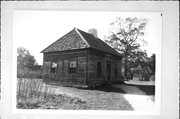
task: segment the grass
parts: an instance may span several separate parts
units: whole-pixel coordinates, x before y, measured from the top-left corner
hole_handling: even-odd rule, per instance
[[[132,86],[132,87],[136,87],[145,93],[145,94],[150,96],[150,98],[154,103],[155,101],[155,76],[151,76],[152,79],[149,81],[139,81],[139,78],[138,77],[134,77],[133,80],[125,81],[125,85]]]
[[[155,81],[140,81],[128,80],[130,81],[125,81],[124,85],[125,84],[134,85],[138,85],[151,86],[155,86]]]
[[[51,89],[46,85],[45,86],[42,82],[42,80],[36,79],[18,79],[17,92],[17,108],[20,109],[58,109],[67,109],[65,110],[74,109],[72,110],[79,109],[86,109],[90,108],[88,107],[86,102],[81,100],[81,99],[75,97],[71,97],[63,94],[59,94],[57,95],[52,93]]]
[[[94,89],[91,88],[87,89],[82,89],[71,87],[65,87],[45,84],[42,80],[34,79],[18,79],[17,94],[17,108],[22,109],[61,109],[70,110],[68,109],[75,110],[133,110],[132,106],[124,99],[122,92],[122,90],[116,89],[113,88],[106,85],[104,86],[98,87]]]
[[[83,88],[85,89],[80,88],[66,87],[58,86],[54,86],[52,82],[51,88],[52,87],[54,87],[56,93],[60,93],[60,94],[64,93],[69,95],[73,97],[77,97],[87,102],[87,103],[91,110],[133,110],[133,109],[129,103],[125,100],[122,93],[123,91],[119,89],[114,88],[108,85],[104,85],[99,87],[93,88]]]
[[[39,94],[39,96],[37,97],[35,96],[27,99],[25,98],[18,98],[17,108],[20,109],[57,109],[74,110],[79,109],[83,110],[88,109],[90,108],[88,107],[86,102],[81,100],[82,99],[77,98],[73,98],[69,96],[65,95],[60,95],[62,94],[57,95],[53,94],[47,94],[42,92],[38,92]]]
[[[155,95],[155,81],[138,81],[140,80],[136,77],[135,76],[133,80],[125,81],[125,85],[132,86],[132,87],[136,87],[142,91],[145,92],[146,95]]]

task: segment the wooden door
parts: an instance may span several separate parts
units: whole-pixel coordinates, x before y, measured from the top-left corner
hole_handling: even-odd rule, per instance
[[[110,61],[106,61],[106,77],[107,81],[110,81],[111,79],[110,80],[111,76],[111,65]]]

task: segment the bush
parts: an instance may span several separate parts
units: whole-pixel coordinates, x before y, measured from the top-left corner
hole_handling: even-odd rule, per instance
[[[42,78],[42,70],[40,69],[35,71],[25,68],[24,70],[20,69],[18,69],[17,74],[17,78]]]
[[[42,85],[41,81],[43,80],[37,79],[32,79],[18,78],[17,87],[17,97],[18,99],[23,98],[25,100],[28,98],[32,97],[39,94],[37,93],[42,89]],[[45,86],[44,88],[46,88]]]
[[[53,89],[49,87],[49,86],[42,83],[42,80],[36,79],[28,79],[20,78],[18,79],[17,90],[17,108],[22,109],[38,109],[36,108],[43,109],[88,109],[87,103],[78,98],[72,97],[62,94],[57,94],[59,95],[54,94]]]
[[[155,81],[155,75],[151,75],[149,80],[151,81]]]

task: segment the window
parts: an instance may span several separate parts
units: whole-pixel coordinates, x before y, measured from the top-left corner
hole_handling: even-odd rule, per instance
[[[57,69],[57,63],[56,62],[52,62],[51,67],[51,73],[56,73]]]
[[[77,71],[77,62],[75,61],[70,61],[69,68],[69,73],[76,73]]]
[[[76,68],[76,61],[70,61],[70,68]]]
[[[101,71],[101,62],[97,62],[97,76],[100,77],[102,72]]]

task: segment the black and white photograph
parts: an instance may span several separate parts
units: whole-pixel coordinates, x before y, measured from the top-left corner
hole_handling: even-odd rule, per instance
[[[147,111],[151,111],[155,110],[155,84],[156,80],[161,80],[156,77],[156,56],[160,48],[158,48],[161,41],[162,17],[162,13],[158,12],[103,12],[95,11],[91,12],[87,11],[15,11],[13,18],[13,37],[17,47],[17,80],[16,109],[44,109],[67,110],[104,110]]]
[[[179,70],[177,66],[179,66],[179,23],[178,2],[146,1],[147,2],[139,1],[123,1],[43,1],[1,1],[1,66],[0,117],[4,119],[92,119],[152,119],[177,119],[179,116]]]

